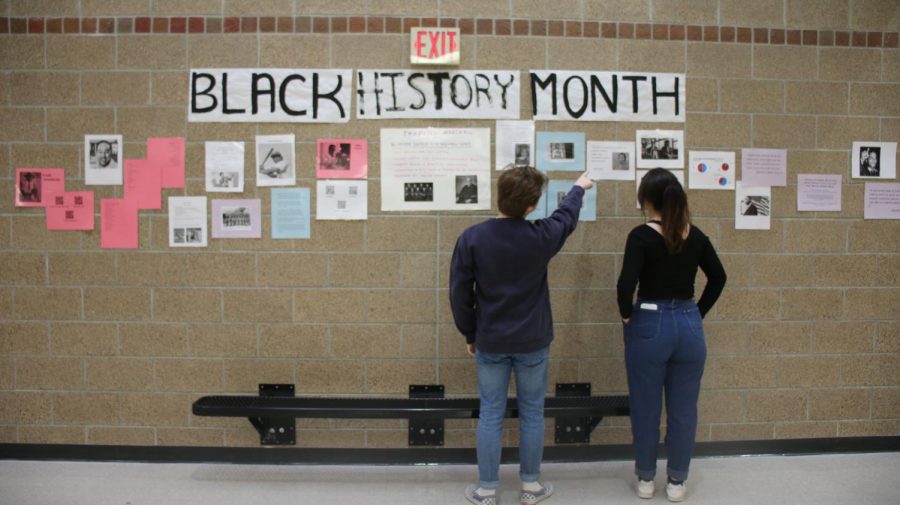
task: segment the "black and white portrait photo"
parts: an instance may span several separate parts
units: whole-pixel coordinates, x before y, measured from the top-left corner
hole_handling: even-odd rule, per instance
[[[527,166],[531,165],[531,145],[527,144],[515,144],[515,151],[514,166]]]
[[[770,199],[766,196],[760,196],[748,195],[743,198],[741,206],[741,216],[770,216]]]
[[[296,182],[294,158],[294,134],[289,135],[256,136],[257,186],[293,186]]]
[[[115,185],[122,184],[122,165],[121,161],[124,157],[122,139],[122,135],[86,135],[84,143],[85,183],[91,185]]]
[[[404,200],[407,202],[433,202],[433,182],[416,182],[414,183],[404,183]]]
[[[337,143],[329,142],[318,145],[321,151],[319,155],[321,170],[349,170],[350,166],[351,143]]]
[[[232,207],[224,206],[221,211],[222,227],[225,230],[233,231],[244,230],[250,230],[252,226],[251,215],[247,207]]]
[[[630,169],[629,160],[629,152],[612,152],[612,169],[618,171],[627,171]]]
[[[478,203],[478,195],[477,176],[473,175],[458,176],[456,178],[456,204],[473,204]]]
[[[189,244],[197,244],[202,243],[203,239],[203,229],[198,227],[196,228],[185,228],[185,242]]]
[[[862,177],[880,177],[880,166],[881,148],[874,146],[862,146],[859,152],[859,175]]]
[[[173,231],[173,242],[179,244],[185,244],[185,228],[175,228]]]
[[[888,179],[892,180],[896,178],[896,164],[897,142],[854,141],[851,156],[851,178],[876,179]]]
[[[218,172],[211,172],[211,178],[210,183],[213,188],[237,188],[239,184],[241,174],[239,172],[229,171],[220,171]]]

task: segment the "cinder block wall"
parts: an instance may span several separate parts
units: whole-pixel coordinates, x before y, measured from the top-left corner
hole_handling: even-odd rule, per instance
[[[383,127],[494,126],[492,121],[361,121],[341,125],[190,124],[186,121],[188,70],[193,67],[408,68],[408,27],[419,25],[459,26],[463,34],[461,69],[625,70],[687,73],[688,117],[684,125],[581,122],[539,123],[536,129],[584,131],[590,140],[633,140],[635,128],[684,126],[687,149],[787,148],[790,186],[774,189],[771,231],[734,231],[732,192],[689,192],[696,224],[712,237],[730,274],[726,292],[706,322],[709,355],[701,400],[700,441],[900,434],[900,221],[863,221],[863,185],[848,176],[852,140],[900,141],[900,5],[894,0],[625,0],[607,1],[573,0],[328,0],[0,0],[0,186],[6,188],[0,211],[0,442],[231,446],[257,445],[258,437],[245,420],[192,417],[191,400],[209,393],[253,393],[259,382],[295,383],[300,394],[403,395],[410,383],[442,383],[453,396],[475,394],[475,371],[451,322],[446,290],[449,256],[459,231],[493,213],[381,213],[379,195],[379,129]],[[121,133],[128,158],[143,157],[146,136],[186,136],[188,187],[164,195],[203,195],[204,140],[239,140],[252,145],[256,134],[294,133],[300,186],[314,187],[314,143],[318,137],[363,137],[370,143],[370,219],[364,222],[314,222],[312,240],[215,240],[204,250],[168,249],[166,210],[140,213],[140,250],[101,251],[98,232],[47,232],[42,211],[13,208],[11,200],[15,167],[64,167],[68,189],[83,188],[82,141],[88,133]],[[596,223],[581,223],[552,267],[551,284],[557,326],[549,382],[590,381],[596,394],[626,391],[614,287],[627,231],[643,220],[634,207],[634,184],[601,182]],[[407,443],[404,422],[300,421],[299,446],[402,447]],[[795,184],[798,173],[843,174],[843,212],[797,213]],[[631,439],[625,419],[609,419],[594,434],[595,443],[624,443]],[[473,446],[473,423],[448,422],[447,446]],[[241,197],[260,197],[268,214],[270,191],[256,188],[251,176]],[[98,198],[121,195],[122,187],[94,187]],[[515,423],[510,423],[508,443],[515,443]]]

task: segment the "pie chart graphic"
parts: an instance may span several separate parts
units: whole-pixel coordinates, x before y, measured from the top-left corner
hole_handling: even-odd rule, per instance
[[[720,177],[718,180],[719,185],[723,187],[727,186],[728,184],[728,178],[726,177]]]
[[[705,163],[701,163],[699,164],[698,164],[697,168],[700,173],[704,173],[708,171],[710,169],[709,168]]]
[[[728,171],[730,168],[729,164],[727,163],[723,163],[721,168],[723,172],[724,171]]]

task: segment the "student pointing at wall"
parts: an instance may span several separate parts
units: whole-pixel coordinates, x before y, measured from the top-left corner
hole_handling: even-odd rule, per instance
[[[450,267],[450,300],[456,327],[465,336],[468,353],[476,358],[480,401],[480,412],[477,430],[477,454],[480,484],[468,486],[464,494],[471,503],[489,505],[497,504],[502,429],[511,374],[515,375],[520,427],[520,477],[522,481],[521,504],[531,505],[547,498],[554,492],[552,484],[539,482],[544,438],[544,401],[546,388],[549,347],[554,335],[547,277],[548,263],[561,249],[577,224],[585,190],[594,185],[585,173],[580,176],[557,210],[549,217],[531,222],[524,218],[538,205],[547,177],[530,166],[507,169],[499,178],[497,185],[499,216],[468,228],[458,237]]]
[[[639,186],[638,200],[649,221],[633,229],[627,238],[622,268],[617,287],[617,298],[624,329],[625,351],[638,497],[653,498],[663,392],[667,415],[666,447],[668,480],[666,490],[669,501],[683,501],[686,495],[685,482],[693,450],[697,423],[697,404],[706,355],[702,319],[716,302],[726,282],[726,273],[708,237],[691,224],[686,193],[674,175],[666,170],[658,168],[648,172]],[[698,301],[693,303],[694,283],[698,267],[706,274],[707,283]],[[635,287],[639,284],[637,303],[632,303]]]

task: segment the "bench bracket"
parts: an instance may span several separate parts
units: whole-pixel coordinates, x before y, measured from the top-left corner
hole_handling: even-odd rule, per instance
[[[444,418],[421,418],[409,417],[408,446],[444,446]],[[444,398],[444,385],[409,385],[409,398],[417,398],[440,399]]]
[[[250,417],[249,420],[259,433],[261,445],[296,445],[295,417]],[[259,397],[294,397],[296,392],[293,384],[259,384]]]
[[[563,444],[590,443],[590,434],[603,418],[599,416],[597,417],[559,417],[555,419],[555,443]],[[589,398],[591,395],[591,383],[556,383],[556,397],[585,397]]]

